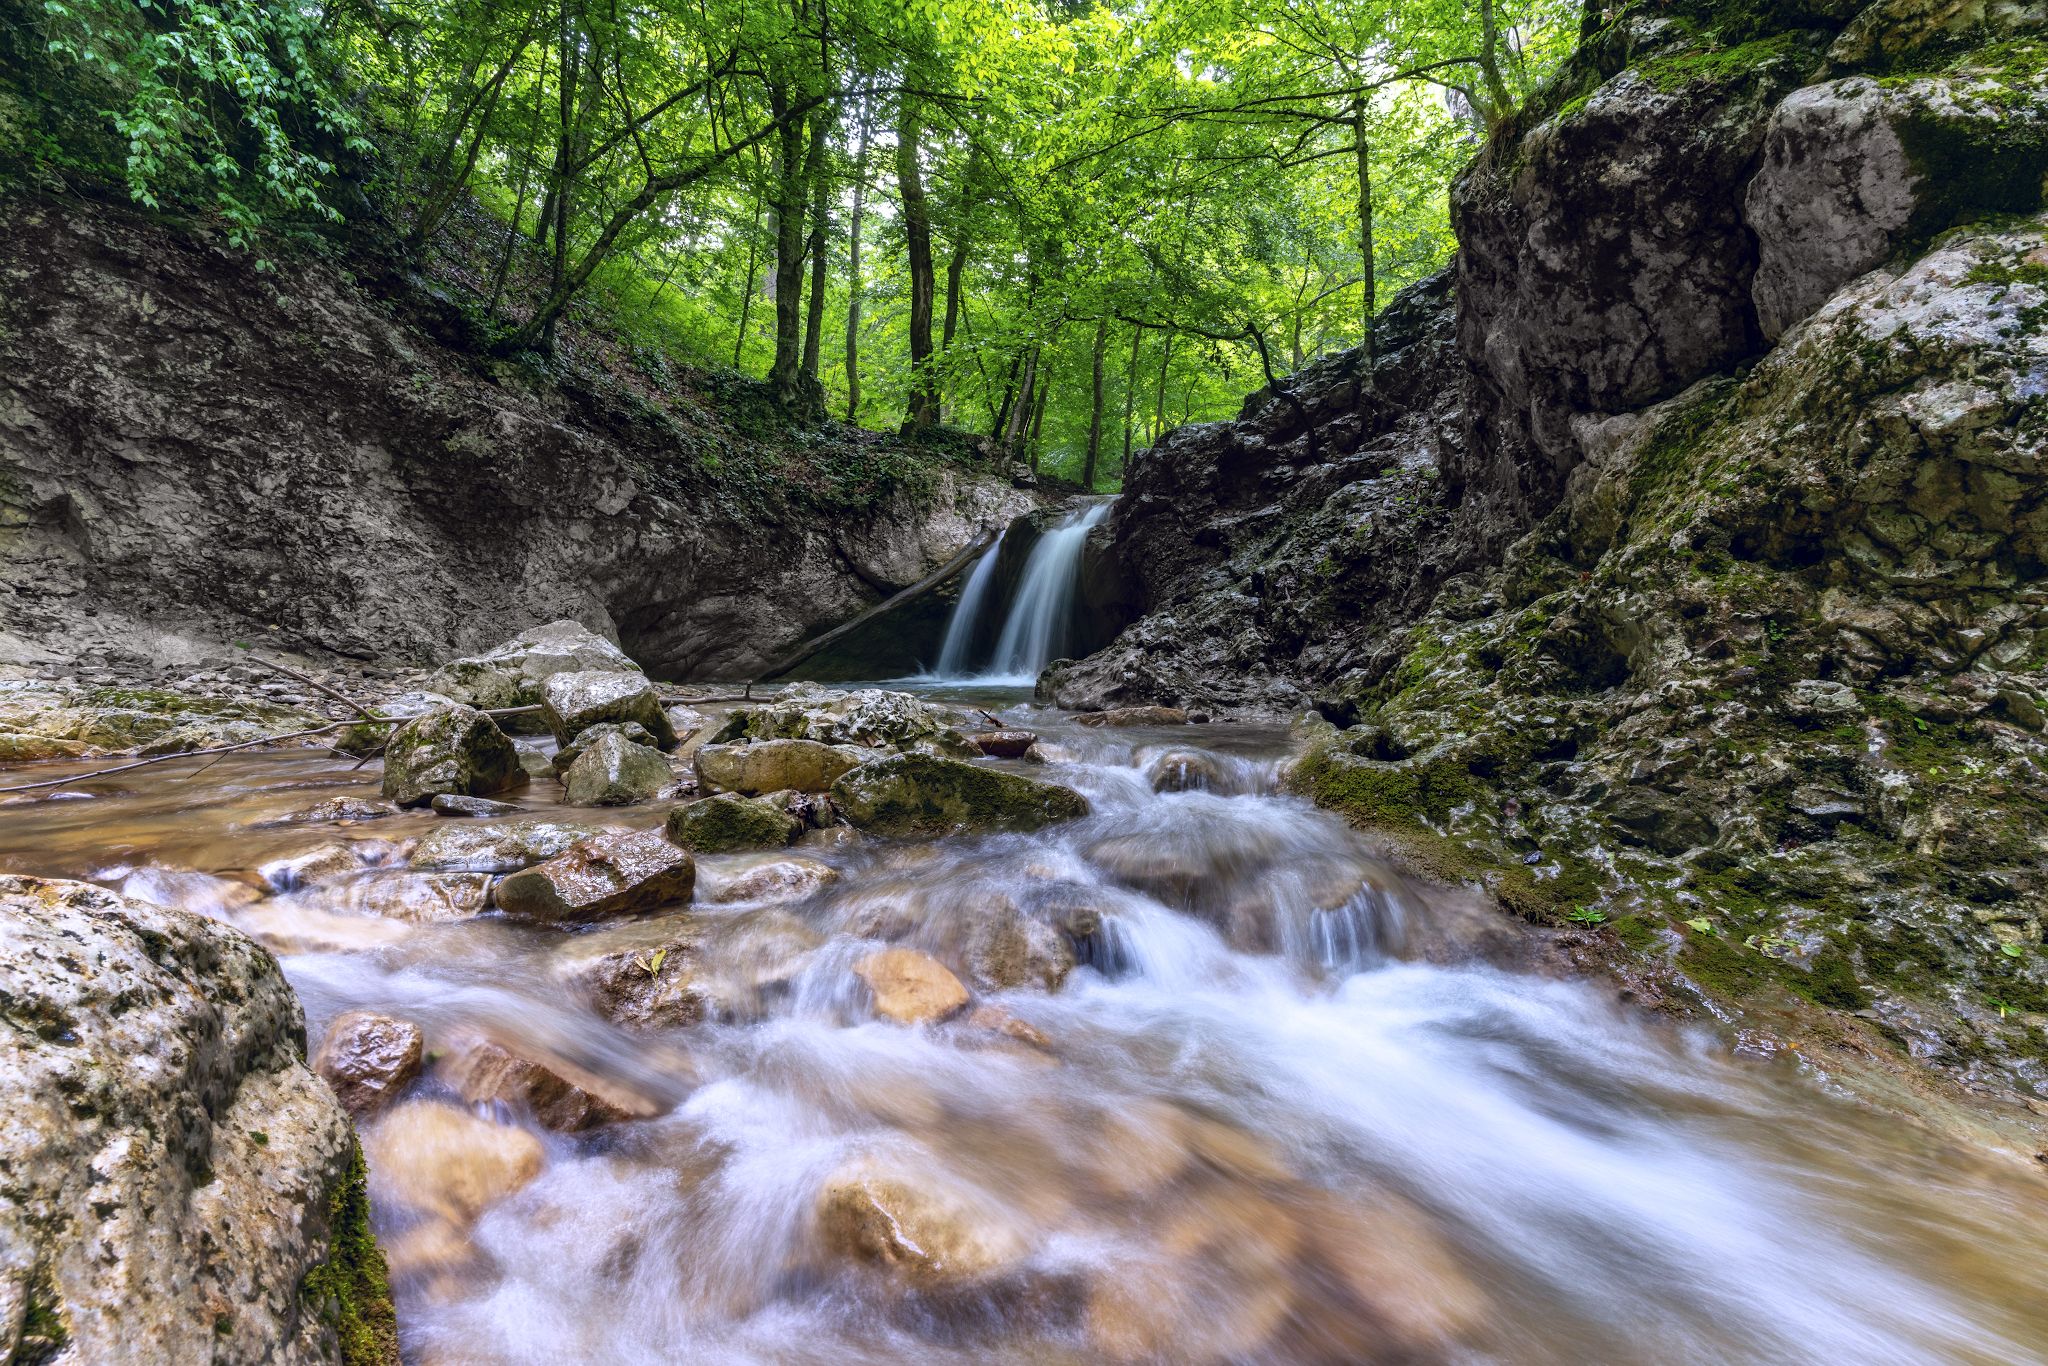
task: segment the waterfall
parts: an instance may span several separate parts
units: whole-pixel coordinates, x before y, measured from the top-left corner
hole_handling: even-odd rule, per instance
[[[1071,511],[1041,536],[1026,560],[989,664],[976,680],[990,683],[1027,684],[1066,648],[1079,567],[1088,533],[1107,517],[1113,502],[1104,499]],[[976,564],[949,623],[937,670],[940,677],[967,677],[968,656],[987,609],[1001,541]]]
[[[983,609],[984,600],[989,595],[1007,529],[977,562],[965,584],[948,624],[936,670],[937,676],[951,678],[964,677],[969,663],[969,656]]]

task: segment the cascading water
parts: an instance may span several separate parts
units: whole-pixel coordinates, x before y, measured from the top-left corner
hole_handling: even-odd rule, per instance
[[[1046,665],[1061,655],[1067,645],[1080,564],[1088,533],[1108,516],[1112,503],[1106,499],[1074,510],[1043,534],[1026,561],[987,668],[973,677],[982,684],[1029,685]],[[967,677],[968,657],[990,597],[990,582],[1001,547],[1000,541],[976,566],[950,622],[937,673],[942,679]]]
[[[280,953],[316,1036],[343,1010],[387,1011],[425,1030],[429,1072],[363,1129],[377,1232],[389,1259],[407,1361],[442,1366],[698,1363],[1362,1363],[1653,1366],[1676,1362],[1992,1366],[2048,1361],[2047,1198],[2032,1170],[1935,1143],[1614,1005],[1611,990],[1515,969],[1520,933],[1469,898],[1411,887],[1340,821],[1276,790],[1289,741],[1282,728],[1227,724],[1111,733],[1015,705],[1000,719],[1039,732],[1046,762],[1028,771],[1084,792],[1092,814],[1035,832],[916,842],[819,839],[795,850],[701,856],[691,902],[573,930],[451,905],[489,880],[414,847],[455,834],[491,860],[537,817],[583,819],[535,783],[518,821],[394,813],[359,831],[285,821],[307,803],[364,791],[349,762],[309,752],[222,757],[203,790],[175,775],[127,774],[91,798],[9,806],[0,822],[0,869],[89,877],[237,924]],[[587,1131],[546,1128],[522,1104],[463,1104],[461,1062],[477,1035],[502,1041],[619,1103],[625,1115]],[[975,998],[914,1025],[880,1019],[859,967],[878,951],[927,956],[957,972]],[[238,871],[343,839],[362,867],[261,899]],[[589,995],[598,979],[678,1007],[664,1019],[615,1024]],[[659,810],[620,808],[614,819],[651,824]]]
[[[964,676],[969,666],[969,656],[985,607],[985,599],[989,596],[1007,532],[1007,527],[972,570],[949,621],[936,671],[939,677],[955,678]]]

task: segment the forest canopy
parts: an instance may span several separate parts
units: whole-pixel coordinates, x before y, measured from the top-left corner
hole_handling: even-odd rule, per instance
[[[1580,7],[1557,0],[563,0],[10,0],[0,11],[0,50],[15,74],[0,131],[23,134],[33,177],[110,180],[146,206],[204,212],[259,256],[267,235],[362,214],[388,222],[421,269],[456,291],[499,353],[548,352],[586,320],[648,352],[761,377],[790,414],[843,416],[872,427],[956,425],[992,437],[1014,456],[1099,487],[1167,426],[1230,413],[1244,392],[1331,350],[1368,343],[1375,307],[1449,260],[1446,186],[1489,127],[1512,114],[1579,37]],[[70,111],[73,125],[23,111],[24,93]]]

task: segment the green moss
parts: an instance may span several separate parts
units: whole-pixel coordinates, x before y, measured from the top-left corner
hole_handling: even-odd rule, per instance
[[[1870,996],[1860,983],[1848,958],[1837,950],[1829,949],[1816,954],[1803,973],[1782,964],[1781,979],[1796,993],[1817,1004],[1840,1010],[1865,1009],[1870,1003]]]
[[[313,1308],[336,1334],[344,1366],[397,1366],[400,1360],[396,1321],[385,1262],[370,1227],[366,1167],[359,1144],[353,1142],[344,1178],[331,1196],[328,1213],[329,1260],[308,1272],[301,1284],[301,1302]]]
[[[1399,760],[1388,762],[1363,760],[1322,749],[1313,752],[1296,768],[1297,779],[1318,804],[1335,809],[1362,824],[1443,824],[1454,810],[1480,798],[1484,791],[1464,766],[1448,761]]]
[[[1813,33],[1795,31],[1779,33],[1726,47],[1691,51],[1653,59],[1642,66],[1641,75],[1661,91],[1676,92],[1700,84],[1722,85],[1772,66],[1784,65],[1788,72],[1801,72],[1812,66],[1819,54]]]
[[[1636,953],[1648,953],[1658,941],[1657,929],[1646,919],[1638,915],[1628,915],[1610,922],[1608,927],[1621,943]]]
[[[666,825],[668,839],[699,854],[780,848],[789,844],[798,832],[797,824],[786,811],[767,799],[741,797],[736,794],[721,794],[671,809]]]

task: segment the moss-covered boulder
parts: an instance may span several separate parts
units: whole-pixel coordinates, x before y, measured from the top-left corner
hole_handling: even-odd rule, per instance
[[[1034,830],[1090,814],[1087,799],[1072,789],[965,762],[925,755],[895,755],[859,767],[842,776],[832,787],[832,800],[849,822],[862,830],[891,837],[924,838],[955,834]]]
[[[778,791],[826,792],[839,777],[857,765],[859,758],[845,749],[810,740],[787,738],[703,746],[693,756],[698,781],[708,791],[731,791],[752,796]]]
[[[736,852],[786,847],[803,831],[804,822],[790,813],[785,802],[776,796],[746,797],[735,794],[720,794],[673,808],[666,821],[667,836],[677,844],[700,853]]]
[[[395,729],[385,751],[382,795],[405,808],[427,805],[436,794],[486,795],[523,785],[529,780],[515,746],[486,713],[463,705],[433,709]]]
[[[608,671],[579,671],[553,674],[541,684],[542,714],[559,744],[568,745],[590,728],[603,724],[632,724],[643,728],[662,748],[673,746],[677,739],[652,684],[639,674]]]
[[[627,805],[654,798],[675,779],[665,756],[657,749],[631,741],[616,733],[609,733],[585,748],[562,776],[567,804],[575,806],[610,806]]]

